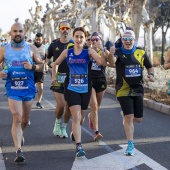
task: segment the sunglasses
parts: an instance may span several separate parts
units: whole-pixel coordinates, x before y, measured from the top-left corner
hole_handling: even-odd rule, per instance
[[[121,38],[125,41],[133,41],[134,39],[135,38],[129,37],[130,38],[124,37]]]
[[[98,38],[94,38],[90,40],[93,42],[96,41],[97,42],[101,39]]]
[[[91,39],[87,39],[86,41],[91,41]]]
[[[70,27],[68,26],[60,26],[60,30],[70,30]]]

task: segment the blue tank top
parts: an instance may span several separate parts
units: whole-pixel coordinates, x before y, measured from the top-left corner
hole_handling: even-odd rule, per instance
[[[89,60],[89,58],[88,49],[83,49],[81,53],[79,55],[75,55],[74,52],[73,48],[68,50],[68,55],[66,59],[67,65],[68,63],[69,71],[69,80],[68,84],[67,89],[73,91],[80,93],[87,93],[88,91],[89,75],[88,71],[89,69],[88,67],[90,58]]]
[[[6,82],[6,86],[7,96],[25,96],[36,92],[36,89],[34,81],[34,71],[25,69],[22,63],[26,61],[31,62],[29,63],[33,64],[33,62],[32,58],[30,54],[30,45],[27,43],[25,43],[25,46],[20,50],[13,50],[10,43],[6,46],[5,59],[5,64],[8,68],[8,72]]]

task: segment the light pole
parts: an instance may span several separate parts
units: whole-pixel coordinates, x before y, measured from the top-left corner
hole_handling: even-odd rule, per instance
[[[167,18],[169,13],[169,9],[167,5],[164,3],[162,3],[158,6],[161,8],[161,12],[162,26],[162,48],[161,61],[161,65],[164,65],[164,59],[165,45],[165,41],[166,31],[164,29],[165,23],[167,22]]]

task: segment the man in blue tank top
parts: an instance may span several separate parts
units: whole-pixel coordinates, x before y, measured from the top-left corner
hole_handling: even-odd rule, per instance
[[[3,62],[8,71],[5,75],[3,71],[0,71],[0,78],[6,78],[6,86],[5,84],[9,104],[10,110],[12,114],[13,119],[12,128],[11,130],[16,152],[16,157],[14,161],[18,163],[26,161],[25,160],[20,146],[24,143],[23,132],[24,129],[27,125],[29,120],[31,109],[32,103],[35,96],[36,90],[34,82],[34,70],[42,70],[43,67],[41,58],[37,49],[34,45],[29,44],[25,42],[25,32],[24,27],[21,23],[17,22],[12,25],[10,32],[11,38],[11,42],[5,46],[0,48],[0,63]]]

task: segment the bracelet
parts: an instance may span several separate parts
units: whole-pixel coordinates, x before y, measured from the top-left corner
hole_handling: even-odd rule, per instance
[[[154,78],[154,73],[149,73],[150,76],[151,74]]]
[[[36,65],[34,63],[32,66],[32,70],[35,71],[36,69]]]

